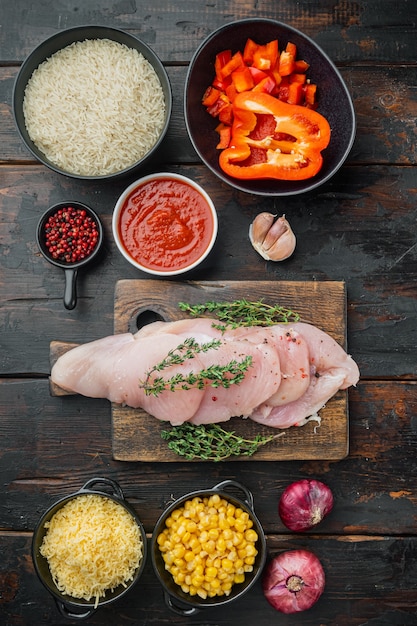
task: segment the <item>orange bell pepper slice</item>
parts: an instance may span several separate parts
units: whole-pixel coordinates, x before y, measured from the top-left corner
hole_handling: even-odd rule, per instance
[[[254,81],[251,72],[247,66],[243,66],[235,70],[231,73],[232,82],[235,88],[238,93],[251,90],[254,86]]]
[[[330,143],[331,131],[328,121],[316,111],[302,106],[285,103],[270,95],[251,91],[237,95],[233,104],[234,116],[230,145],[220,153],[219,162],[221,169],[233,178],[244,179],[264,179],[301,180],[313,177],[321,169],[323,161],[322,152]]]

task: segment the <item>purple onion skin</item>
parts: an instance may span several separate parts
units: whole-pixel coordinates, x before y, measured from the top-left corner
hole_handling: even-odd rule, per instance
[[[325,576],[323,568],[318,558],[309,551],[301,549],[283,552],[273,559],[266,568],[262,580],[262,586],[265,598],[274,609],[286,614],[295,613],[307,610],[315,604],[323,592],[325,585]]]
[[[320,523],[325,516],[329,514],[333,507],[333,496],[329,487],[320,481],[314,480],[302,479],[291,484],[286,488],[282,494],[279,502],[278,511],[283,524],[289,529],[296,532],[300,532],[308,530]]]

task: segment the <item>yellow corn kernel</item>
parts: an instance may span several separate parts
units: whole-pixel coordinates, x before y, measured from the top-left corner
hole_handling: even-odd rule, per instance
[[[249,556],[244,559],[245,564],[253,566],[251,565],[253,565],[255,561],[255,557],[253,556]]]
[[[195,533],[197,529],[197,525],[195,521],[193,520],[189,520],[186,524],[186,530],[190,533]]]
[[[201,550],[201,547],[199,539],[198,540],[197,536],[193,535],[190,539],[188,543],[189,543],[189,547],[192,551],[196,552]]]
[[[194,570],[194,573],[197,575],[202,576],[204,573],[204,566],[203,562],[199,562],[196,566]]]
[[[195,555],[196,554],[192,551],[186,551],[184,554],[184,559],[187,563],[192,561],[194,559]]]
[[[222,559],[222,569],[226,571],[227,571],[233,568],[233,563],[229,558],[226,558]]]
[[[179,571],[181,572],[178,572],[174,579],[176,583],[176,584],[181,585],[185,580],[186,575],[185,574],[183,571]]]
[[[201,587],[203,582],[204,582],[204,577],[200,575],[194,575],[191,580],[191,584],[196,588],[197,588]]]
[[[216,543],[216,548],[219,553],[223,553],[225,551],[226,547],[226,543],[223,537],[219,537],[219,538]]]
[[[245,579],[245,577],[244,573],[236,573],[234,577],[234,583],[243,583]]]
[[[199,538],[199,540],[201,544],[205,543],[208,539],[209,538],[208,533],[206,530],[204,530],[200,533]]]
[[[183,544],[181,543],[175,546],[173,550],[173,554],[174,558],[179,558],[181,559],[184,555],[186,550]]]
[[[218,571],[216,567],[211,566],[206,568],[205,572],[206,580],[209,580],[210,578],[215,579],[217,575]]]
[[[208,538],[211,540],[217,540],[219,536],[219,531],[217,527],[213,527],[209,529],[208,534]]]
[[[243,568],[244,564],[244,563],[243,559],[239,558],[237,558],[234,563],[235,569],[239,574],[241,568]]]
[[[249,558],[249,556],[254,556],[257,554],[257,550],[253,544],[247,544],[246,547],[246,554]]]
[[[206,599],[208,594],[207,595],[207,591],[201,588],[198,588],[197,593],[197,595],[203,599]]]
[[[240,533],[244,533],[246,529],[246,522],[240,518],[239,518],[235,520],[235,522],[234,527],[236,531]]]
[[[214,540],[210,540],[208,541],[202,545],[202,549],[208,554],[214,554],[216,549],[216,544]]]
[[[163,559],[166,565],[172,565],[173,561],[173,558],[171,553],[164,553],[162,556]]]
[[[211,581],[210,582],[210,586],[212,590],[217,591],[219,588],[220,590],[221,585],[220,581],[216,578]]]

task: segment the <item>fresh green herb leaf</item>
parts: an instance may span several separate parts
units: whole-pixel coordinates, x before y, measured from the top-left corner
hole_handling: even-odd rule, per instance
[[[184,457],[188,460],[205,460],[217,462],[222,461],[232,456],[251,456],[262,446],[284,435],[285,431],[272,435],[265,436],[258,434],[252,439],[245,439],[232,431],[227,431],[217,424],[197,425],[186,422],[181,425],[172,427],[168,430],[161,430],[161,438],[168,442],[168,448],[180,456]]]
[[[301,316],[289,309],[278,305],[268,305],[261,300],[257,301],[249,301],[245,299],[241,299],[231,302],[218,302],[210,301],[203,304],[193,305],[179,301],[179,309],[188,313],[193,317],[199,317],[208,314],[215,315],[221,323],[219,324],[213,323],[213,327],[217,328],[223,331],[229,328],[236,328],[242,326],[271,326],[278,323],[298,322]]]
[[[209,386],[215,388],[221,387],[228,388],[232,385],[239,384],[243,379],[253,360],[251,356],[245,357],[242,361],[232,360],[224,366],[214,364],[203,370],[186,374],[178,373],[167,379],[160,376],[153,376],[156,372],[160,372],[173,365],[181,364],[190,359],[195,358],[196,354],[219,348],[221,341],[215,340],[202,344],[197,343],[194,338],[187,338],[173,350],[169,351],[165,359],[151,368],[147,373],[144,381],[139,382],[140,387],[144,389],[146,395],[158,396],[163,391],[187,390],[191,388],[203,389]]]

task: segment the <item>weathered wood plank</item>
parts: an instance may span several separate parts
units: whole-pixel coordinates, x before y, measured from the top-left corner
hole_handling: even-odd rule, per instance
[[[0,44],[0,58],[4,61],[20,61],[44,39],[63,29],[86,24],[99,24],[124,29],[138,36],[155,50],[165,62],[187,62],[201,41],[213,31],[224,24],[235,20],[255,17],[276,19],[297,28],[314,39],[335,60],[343,63],[364,60],[379,62],[415,63],[415,47],[417,7],[414,2],[402,2],[396,3],[391,0],[365,0],[349,1],[336,4],[328,0],[312,5],[285,0],[278,3],[267,0],[250,1],[226,0],[210,3],[182,0],[181,4],[163,0],[155,4],[137,0],[115,3],[111,0],[91,0],[81,3],[68,2],[52,3],[42,0],[31,5],[22,0],[2,4],[2,22],[8,26],[3,29]]]

